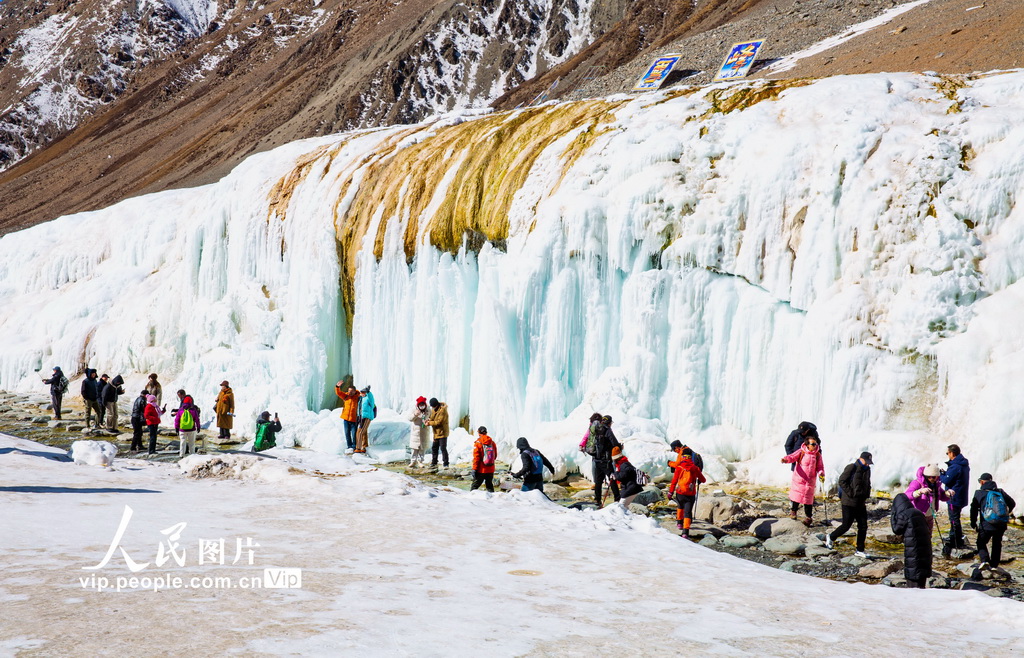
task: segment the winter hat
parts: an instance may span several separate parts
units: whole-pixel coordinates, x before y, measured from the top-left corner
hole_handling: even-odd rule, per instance
[[[867,465],[873,465],[872,453],[865,451],[861,453],[860,458],[864,460]]]
[[[616,458],[622,455],[622,451],[620,447],[617,446],[612,448],[611,454],[612,458]]]
[[[938,466],[934,464],[930,464],[925,467],[923,474],[926,477],[938,477],[940,474]]]
[[[147,395],[146,397],[147,403],[154,405],[155,405],[157,400],[156,396],[152,395]]]
[[[59,366],[55,366],[53,369],[54,372],[61,372],[61,368]]]
[[[607,425],[609,425],[613,423],[612,418],[610,415],[606,415],[602,417],[602,422]]]
[[[691,449],[687,446],[688,447],[683,447],[681,455],[685,456],[692,456],[693,453]]]
[[[436,408],[439,407],[439,401],[435,398],[431,398],[429,402],[429,404],[432,408]]]
[[[683,445],[679,440],[675,440],[670,443],[670,448],[674,450],[678,450],[683,447]]]
[[[220,383],[220,386],[229,386],[229,382],[226,380],[225,380]]]
[[[260,414],[260,418],[264,420],[269,420],[270,418],[270,412],[268,411],[264,411]]]
[[[416,400],[417,407],[418,406],[426,403],[426,398],[422,396],[419,396]]]
[[[371,389],[372,388],[368,385],[361,389],[362,394],[363,393],[369,393]]]
[[[485,426],[482,426],[478,427],[478,433],[482,435],[486,435],[487,433],[487,429]]]
[[[979,476],[979,481],[990,481],[993,479],[991,474],[987,472],[983,473]]]
[[[526,450],[530,448],[528,441],[525,437],[518,437],[516,445],[517,449],[522,450]]]

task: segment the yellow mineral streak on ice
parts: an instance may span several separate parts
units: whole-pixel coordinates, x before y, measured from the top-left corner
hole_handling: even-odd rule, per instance
[[[287,211],[291,198],[299,184],[303,182],[308,175],[314,163],[332,150],[339,150],[343,144],[337,145],[323,145],[302,156],[297,160],[294,168],[286,175],[277,181],[268,194],[268,221],[272,218],[276,218],[282,221],[286,219]]]

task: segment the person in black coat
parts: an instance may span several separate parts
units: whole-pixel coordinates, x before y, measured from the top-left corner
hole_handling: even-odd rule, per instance
[[[596,440],[596,448],[593,463],[594,498],[598,508],[603,507],[602,490],[604,482],[607,478],[609,488],[616,502],[620,501],[620,492],[616,481],[612,455],[612,449],[621,447],[611,428],[612,418],[606,415],[602,419],[601,423],[592,428],[591,432]]]
[[[84,371],[85,375],[81,385],[81,394],[84,401],[85,409],[85,424],[87,429],[91,426],[92,420],[92,414],[95,413],[97,418],[96,423],[98,427],[102,425],[103,417],[103,409],[99,402],[100,386],[100,382],[97,378],[97,369],[86,368]]]
[[[555,468],[545,456],[537,450],[532,448],[524,436],[517,439],[517,447],[520,451],[521,469],[517,472],[512,474],[513,477],[523,479],[522,491],[539,490],[543,492],[543,471],[545,467],[554,474]]]
[[[622,452],[621,447],[616,447],[612,449],[612,455],[614,470],[614,478],[621,486],[620,500],[627,509],[629,505],[638,494],[643,490],[643,486],[639,484],[635,467],[631,464]]]
[[[855,521],[857,525],[856,554],[861,557],[866,557],[864,551],[868,522],[867,518],[866,501],[871,493],[870,468],[873,462],[871,453],[864,451],[859,459],[845,468],[838,481],[841,492],[842,524],[831,533],[825,536],[825,546],[831,548],[835,540],[849,530]]]
[[[924,589],[932,571],[931,533],[925,515],[913,506],[906,494],[900,493],[893,500],[890,522],[892,530],[895,534],[903,536],[904,548],[904,575],[907,581],[919,588]]]
[[[121,375],[117,375],[111,381],[106,381],[106,374],[100,378],[105,383],[100,390],[99,397],[106,420],[106,425],[108,430],[113,432],[117,430],[118,412],[118,408],[117,404],[119,396],[125,393],[123,386],[124,381]]]
[[[998,567],[1001,559],[1002,539],[1008,525],[1007,521],[985,519],[983,513],[988,492],[993,491],[1000,493],[1005,503],[1007,516],[1011,514],[1015,506],[1015,501],[1004,491],[997,487],[990,474],[986,472],[979,477],[980,488],[975,493],[972,499],[970,509],[970,528],[977,530],[977,545],[979,560],[983,563],[987,563],[993,567]],[[990,556],[987,545],[990,538],[992,542],[992,550]]]
[[[785,455],[787,456],[798,450],[808,438],[812,438],[819,439],[816,427],[814,424],[808,421],[802,421],[797,428],[790,433],[785,442]],[[791,465],[791,470],[795,470],[796,462]],[[697,465],[703,468],[702,464]]]

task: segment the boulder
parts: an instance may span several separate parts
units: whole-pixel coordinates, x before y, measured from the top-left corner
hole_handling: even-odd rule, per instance
[[[594,494],[593,490],[581,490],[571,495],[571,499],[579,501],[594,501]]]
[[[804,553],[805,545],[799,538],[784,536],[781,537],[775,537],[765,540],[764,545],[765,549],[772,552],[783,555],[798,555]]]
[[[80,424],[69,424],[66,428],[67,431],[72,432],[79,432],[83,430],[84,426]]]
[[[787,518],[780,519],[771,517],[765,517],[754,521],[750,526],[748,530],[751,534],[761,539],[767,539],[772,537],[785,536],[792,536],[803,535],[807,528],[799,521]]]
[[[521,490],[522,484],[519,482],[512,480],[507,480],[500,482],[498,488],[503,491]]]
[[[903,588],[907,587],[907,581],[901,573],[895,573],[895,572],[885,576],[881,580],[881,584],[891,587]]]
[[[950,585],[948,578],[934,575],[927,580],[926,587],[932,589],[948,589]]]
[[[643,505],[639,505],[634,502],[628,506],[628,510],[633,514],[645,516],[649,516],[650,512],[647,507]]]
[[[733,548],[752,548],[760,545],[761,542],[757,538],[748,536],[741,536],[727,535],[720,540],[722,545]]]
[[[543,491],[550,499],[555,500],[565,499],[568,498],[568,491],[565,487],[552,483],[545,483],[543,487]]]
[[[691,533],[695,532],[700,533],[711,534],[717,538],[720,538],[728,534],[725,530],[712,524],[696,520],[692,522],[691,529]]]
[[[853,555],[846,557],[841,559],[840,562],[855,567],[859,568],[871,563],[871,560],[868,558],[864,558]]]
[[[708,534],[701,538],[698,544],[705,547],[714,547],[719,544],[719,540],[712,535]]]
[[[805,563],[801,560],[789,560],[782,563],[779,567],[780,570],[790,572],[794,572],[794,568],[795,566]]]
[[[739,498],[723,494],[713,494],[711,495],[702,495],[698,498],[694,511],[694,517],[708,520],[717,525],[726,525],[741,516],[748,513],[751,508],[750,504]]]
[[[661,490],[657,486],[649,484],[645,486],[643,490],[634,498],[633,503],[646,506],[664,500],[665,496]]]
[[[874,502],[866,505],[867,509],[870,511],[886,511],[890,509],[892,504],[891,500],[883,498],[877,498]]]
[[[31,418],[30,422],[34,424],[48,424],[51,419],[47,416],[35,416]]]
[[[870,531],[870,535],[878,542],[890,544],[902,544],[903,540],[902,536],[896,534],[887,529],[878,529]]]
[[[837,552],[833,549],[830,549],[822,545],[807,545],[805,548],[805,556],[809,558],[813,558],[833,555]]]
[[[888,560],[875,562],[864,566],[859,569],[858,575],[865,578],[881,579],[890,574],[895,573],[903,569],[903,562],[900,560]]]

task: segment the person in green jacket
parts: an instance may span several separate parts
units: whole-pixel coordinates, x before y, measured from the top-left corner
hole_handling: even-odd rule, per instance
[[[275,447],[276,443],[275,439],[276,433],[282,431],[282,425],[276,413],[274,415],[273,421],[270,420],[270,411],[264,411],[257,420],[255,438],[253,448],[253,452],[260,452]]]

